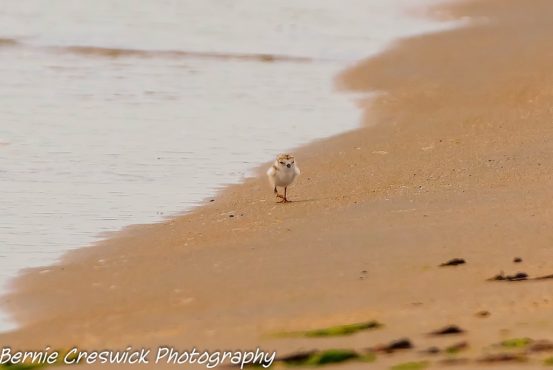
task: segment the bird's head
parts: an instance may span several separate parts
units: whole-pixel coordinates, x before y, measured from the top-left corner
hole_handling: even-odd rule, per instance
[[[279,168],[285,169],[289,169],[294,168],[295,164],[295,160],[293,155],[289,154],[280,154],[279,156],[278,154],[276,161],[275,160],[275,165]]]

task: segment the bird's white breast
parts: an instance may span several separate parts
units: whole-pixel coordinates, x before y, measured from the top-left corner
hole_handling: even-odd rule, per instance
[[[297,174],[294,168],[285,168],[283,169],[279,169],[275,174],[275,185],[278,186],[287,186],[291,184],[295,179],[297,175]]]

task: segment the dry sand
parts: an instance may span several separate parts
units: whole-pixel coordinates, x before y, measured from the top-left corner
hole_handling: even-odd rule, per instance
[[[444,355],[420,355],[419,350],[466,340],[471,347],[457,356],[473,360],[500,350],[492,345],[509,338],[553,339],[553,281],[491,282],[486,280],[502,271],[508,274],[522,271],[534,276],[553,274],[553,192],[551,175],[553,164],[553,1],[487,0],[441,8],[445,15],[475,17],[475,25],[456,30],[408,39],[378,57],[360,63],[339,76],[340,87],[362,91],[377,90],[383,93],[374,103],[366,104],[365,124],[361,129],[304,147],[295,153],[304,174],[291,192],[292,204],[276,204],[263,175],[227,189],[213,201],[189,214],[161,224],[134,227],[97,246],[71,252],[59,265],[29,272],[17,280],[15,292],[4,299],[18,321],[24,325],[21,330],[0,337],[0,343],[24,349],[52,347],[114,348],[135,345],[238,349],[260,346],[283,354],[309,348],[364,348],[406,337],[417,347],[402,354],[382,355],[373,365],[347,364],[343,368],[384,368],[403,361],[427,359],[435,369]],[[375,319],[386,326],[351,336],[319,339],[273,337],[271,333],[309,329]],[[452,323],[466,329],[466,335],[434,338],[426,333]],[[531,354],[530,362],[510,368],[542,367],[541,360],[552,353]],[[454,257],[465,258],[466,265],[442,268],[437,265]],[[473,362],[456,368],[476,369],[482,366]],[[491,313],[486,319],[475,314],[483,309]],[[522,257],[523,263],[512,263],[514,257]]]

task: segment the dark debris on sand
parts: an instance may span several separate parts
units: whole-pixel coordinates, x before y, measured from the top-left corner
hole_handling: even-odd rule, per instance
[[[448,346],[442,349],[438,348],[440,347],[434,346],[430,347],[423,351],[421,351],[421,353],[429,355],[436,355],[442,353],[452,354],[456,354],[469,348],[469,346],[468,342],[464,341],[463,342],[459,342]]]
[[[553,274],[549,274],[551,275],[546,275],[537,277],[532,280],[542,280],[553,279]]]
[[[534,280],[532,281],[546,280],[553,279],[553,274],[538,276],[539,277],[530,278],[528,274],[524,272],[519,272],[513,275],[505,275],[502,271],[501,273],[487,280],[492,281],[527,281]]]
[[[548,340],[538,340],[533,343],[528,347],[528,351],[531,352],[552,352],[553,350],[553,342],[552,342]]]
[[[528,274],[523,272],[519,272],[513,275],[505,275],[502,271],[501,273],[487,280],[494,281],[519,281],[528,280]]]
[[[277,361],[279,361],[289,363],[295,363],[305,361],[315,354],[318,351],[312,350],[311,351],[299,352],[284,356],[277,359]]]
[[[438,330],[432,332],[429,334],[435,336],[450,335],[455,335],[464,333],[465,331],[457,326],[453,325],[450,325]]]
[[[483,357],[478,360],[478,362],[483,363],[495,363],[516,362],[523,362],[527,361],[527,357],[523,355],[519,354],[505,353],[501,353],[497,354],[491,354]]]
[[[409,339],[404,338],[397,340],[393,341],[387,345],[385,345],[377,346],[371,349],[375,352],[393,353],[399,350],[404,350],[411,349],[414,347],[412,343]]]
[[[477,317],[484,318],[488,317],[492,314],[488,311],[486,310],[482,310],[480,311],[479,311],[475,314]]]
[[[455,266],[463,264],[467,263],[466,262],[464,259],[460,258],[455,258],[439,265],[440,267]]]
[[[436,347],[437,346],[434,346],[430,347],[425,350],[421,351],[421,353],[429,355],[433,355],[440,354],[441,352],[440,348]]]

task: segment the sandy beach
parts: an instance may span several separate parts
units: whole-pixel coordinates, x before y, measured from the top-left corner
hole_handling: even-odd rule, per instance
[[[444,360],[459,359],[458,369],[499,368],[543,368],[543,359],[553,356],[553,350],[508,349],[498,343],[516,338],[553,341],[553,279],[531,279],[553,274],[552,191],[553,149],[553,24],[551,20],[553,5],[550,1],[487,0],[462,2],[436,9],[443,17],[472,17],[472,25],[459,29],[407,39],[377,57],[359,63],[336,78],[339,88],[350,91],[379,91],[379,97],[363,105],[365,111],[363,128],[312,144],[294,151],[303,175],[290,192],[291,204],[276,204],[262,167],[258,177],[228,188],[191,213],[159,224],[134,226],[93,247],[70,252],[59,265],[32,270],[17,279],[14,291],[2,300],[23,328],[0,336],[0,343],[16,348],[123,348],[128,345],[242,349],[260,347],[284,355],[307,349],[346,348],[361,350],[407,337],[415,348],[377,356],[372,364],[348,362],[340,368],[383,368],[411,361],[427,361],[431,368],[445,367]],[[320,338],[274,335],[373,320],[384,326],[352,335]],[[525,272],[530,280],[487,280],[503,272],[505,276]],[[433,336],[428,333],[453,325],[463,333]],[[443,352],[444,348],[463,342],[468,346],[454,355]],[[512,354],[505,362],[487,364],[494,354]],[[456,257],[467,262],[457,266],[438,266]],[[431,346],[441,349],[439,354],[422,353]]]

